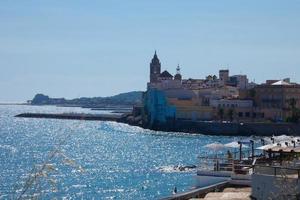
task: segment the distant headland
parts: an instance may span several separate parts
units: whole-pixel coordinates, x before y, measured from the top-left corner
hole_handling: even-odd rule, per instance
[[[48,105],[69,106],[76,106],[94,108],[100,107],[115,106],[122,106],[129,107],[134,105],[139,104],[142,102],[142,91],[131,91],[133,92],[122,93],[114,96],[106,97],[84,97],[72,99],[58,98],[52,98],[46,95],[42,94],[36,94],[33,99],[28,101],[28,104],[33,105]]]

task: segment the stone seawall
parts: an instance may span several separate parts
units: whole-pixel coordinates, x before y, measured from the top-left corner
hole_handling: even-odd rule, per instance
[[[17,115],[14,117],[33,118],[39,118],[58,119],[62,119],[79,120],[83,120],[102,121],[114,121],[118,122],[122,120],[122,115],[103,114],[91,114],[73,113],[63,113],[59,114],[43,113],[24,113]]]
[[[254,122],[244,123],[233,123],[211,122],[200,122],[186,121],[182,121],[176,120],[178,121],[169,122],[163,125],[155,124],[151,127],[147,127],[153,130],[180,132],[195,133],[211,135],[216,135],[239,136],[249,136],[253,135],[262,136],[283,135],[281,134],[300,136],[300,124],[286,123],[258,123]]]
[[[196,133],[210,135],[216,135],[239,136],[252,136],[250,135],[265,136],[280,135],[284,134],[289,135],[300,136],[300,124],[288,123],[254,123],[256,122],[248,123],[233,123],[211,122],[188,121],[182,120],[171,120],[164,124],[155,123],[151,126],[143,125],[141,121],[141,116],[137,117],[131,117],[127,114],[120,115],[104,114],[87,114],[71,113],[57,114],[35,113],[24,113],[16,116],[16,117],[35,118],[47,118],[62,119],[85,120],[108,121],[114,121],[128,124],[159,131],[177,132]]]

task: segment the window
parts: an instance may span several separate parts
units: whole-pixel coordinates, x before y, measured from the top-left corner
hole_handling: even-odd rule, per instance
[[[239,112],[238,115],[239,117],[243,117],[243,112]]]
[[[245,115],[246,117],[250,117],[250,113],[248,112],[246,112]]]

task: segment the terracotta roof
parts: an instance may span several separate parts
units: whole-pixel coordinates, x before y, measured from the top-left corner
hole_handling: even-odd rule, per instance
[[[173,77],[169,72],[165,70],[165,71],[160,74],[160,77],[167,78],[173,78]]]

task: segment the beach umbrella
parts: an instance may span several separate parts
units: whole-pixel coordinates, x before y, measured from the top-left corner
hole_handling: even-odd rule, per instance
[[[220,143],[210,143],[212,144],[208,144],[203,147],[208,148],[215,151],[220,151],[218,150],[224,149],[224,145]]]
[[[244,143],[236,142],[238,141],[234,141],[229,143],[228,143],[224,145],[224,146],[228,148],[237,149],[239,148],[240,161],[242,158],[242,148],[248,148],[248,146],[243,144]],[[236,157],[236,153],[234,150],[234,158]]]
[[[272,139],[269,137],[263,137],[262,140],[263,140],[265,144],[269,144],[273,143]]]
[[[300,151],[300,147],[297,147],[293,149],[293,151],[299,153]]]
[[[285,135],[279,135],[281,136],[276,136],[272,137],[275,139],[275,142],[289,141],[293,140],[293,137]]]
[[[232,148],[240,148],[240,144],[236,141],[235,141],[228,143],[224,145],[225,147]],[[246,145],[242,145],[242,148],[250,148]]]
[[[216,155],[215,154],[216,164],[215,162],[217,170],[219,169],[219,160],[216,158],[218,158],[218,154],[217,152],[223,149],[224,149],[224,145],[220,143],[216,142],[214,143],[208,144],[203,147],[210,149],[214,151]]]
[[[273,152],[277,152],[281,151],[286,147],[279,146],[275,146],[269,149]]]
[[[281,136],[266,137],[262,138],[266,144],[276,143],[284,141],[290,141],[298,139],[291,136],[283,135],[279,135]],[[274,139],[274,143],[273,141]]]
[[[238,141],[242,142],[243,143],[250,143],[251,140],[254,141],[256,140],[252,137],[248,137],[248,138],[239,139]],[[236,141],[235,139],[234,141]]]
[[[273,147],[277,146],[277,144],[272,144],[274,143],[270,144],[269,144],[255,148],[258,150],[265,150],[266,151],[272,148]]]
[[[300,143],[300,137],[294,137],[293,140],[294,141],[297,143]]]
[[[290,146],[282,148],[282,151],[285,152],[290,152],[295,150],[293,149],[297,148],[293,146]]]

